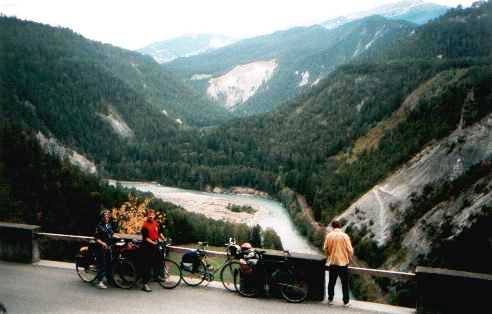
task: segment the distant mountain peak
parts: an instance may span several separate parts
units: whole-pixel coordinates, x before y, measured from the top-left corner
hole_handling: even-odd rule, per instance
[[[338,27],[351,21],[374,15],[379,15],[391,19],[398,19],[403,20],[417,24],[423,24],[430,20],[438,17],[447,11],[448,7],[421,0],[404,0],[382,5],[369,10],[366,10],[346,15],[333,18],[321,23],[321,25],[328,29],[333,29]]]
[[[199,34],[193,33],[162,41],[153,43],[145,47],[138,50],[139,52],[150,55],[159,63],[166,63],[181,57],[188,57],[211,51],[231,44],[237,40],[224,35],[214,34]]]

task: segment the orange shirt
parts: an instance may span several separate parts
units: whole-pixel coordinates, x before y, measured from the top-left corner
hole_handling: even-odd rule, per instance
[[[353,254],[353,249],[351,243],[350,237],[344,232],[340,228],[336,228],[327,234],[325,240],[324,244],[324,248],[327,258],[329,265],[347,266],[350,262],[352,258]]]

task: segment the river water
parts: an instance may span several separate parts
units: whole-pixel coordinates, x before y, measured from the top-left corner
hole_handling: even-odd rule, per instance
[[[319,254],[319,251],[314,247],[297,231],[290,218],[285,208],[279,202],[251,195],[242,195],[215,193],[211,193],[163,186],[156,183],[123,181],[117,181],[109,180],[110,184],[115,185],[116,182],[127,188],[134,188],[140,191],[147,192],[151,192],[156,197],[183,207],[185,210],[197,213],[201,213],[213,219],[221,219],[233,222],[245,223],[251,226],[258,224],[264,229],[271,228],[276,231],[282,242],[284,249],[294,252],[313,254]],[[257,211],[253,214],[243,213],[234,213],[225,208],[228,204],[232,204],[244,206],[248,205],[252,207]]]

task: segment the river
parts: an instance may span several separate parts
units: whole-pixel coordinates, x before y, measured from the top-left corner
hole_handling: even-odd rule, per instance
[[[232,222],[245,223],[251,226],[258,224],[264,229],[271,228],[277,233],[281,240],[284,248],[293,252],[312,254],[319,254],[319,251],[314,247],[297,231],[288,214],[286,209],[279,202],[272,200],[250,195],[244,195],[213,193],[182,189],[163,186],[156,183],[125,181],[119,181],[109,180],[108,182],[114,186],[117,182],[124,187],[133,188],[145,192],[150,192],[156,197],[183,207],[187,211],[204,214],[208,217],[215,219],[221,219]],[[229,204],[245,206],[250,206],[257,211],[253,214],[249,214],[244,212],[236,213],[230,211],[225,207]]]

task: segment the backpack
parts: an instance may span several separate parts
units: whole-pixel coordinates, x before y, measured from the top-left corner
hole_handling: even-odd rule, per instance
[[[192,273],[197,271],[200,260],[197,251],[186,252],[182,257],[181,262],[181,268],[184,270]]]

